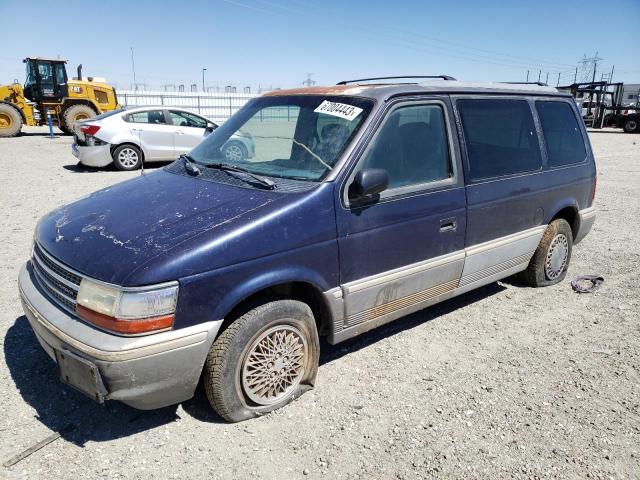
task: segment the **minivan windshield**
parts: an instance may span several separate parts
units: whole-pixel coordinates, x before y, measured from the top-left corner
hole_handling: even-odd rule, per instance
[[[221,165],[232,166],[256,174],[274,177],[311,181],[321,181],[334,166],[346,146],[357,132],[372,109],[373,101],[362,97],[306,95],[262,96],[249,102],[221,126],[213,131],[208,137],[190,152],[190,156],[196,163],[214,168]]]

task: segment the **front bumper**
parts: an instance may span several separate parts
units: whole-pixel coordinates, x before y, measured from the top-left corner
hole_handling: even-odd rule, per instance
[[[145,410],[163,407],[181,402],[192,397],[199,380],[206,356],[223,320],[208,322],[197,326],[151,335],[136,337],[122,337],[104,332],[84,323],[52,303],[38,285],[29,263],[22,267],[19,276],[19,288],[24,312],[41,346],[53,360],[59,363],[61,353],[77,359],[76,364],[86,363],[88,367],[95,366],[98,384],[102,390],[98,398],[81,385],[72,385],[94,398],[119,400],[132,407]]]
[[[113,160],[111,156],[110,144],[91,146],[78,146],[75,142],[72,146],[72,153],[83,165],[93,167],[103,167],[109,165]]]

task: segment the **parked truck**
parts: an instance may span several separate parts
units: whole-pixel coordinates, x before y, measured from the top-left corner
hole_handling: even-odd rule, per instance
[[[82,65],[78,66],[77,79],[68,80],[65,65],[68,60],[37,57],[28,57],[23,60],[26,65],[26,78],[23,86],[16,81],[12,84],[0,86],[0,137],[12,137],[19,133],[23,125],[31,126],[46,125],[48,121],[47,115],[50,115],[53,123],[66,133],[70,133],[76,121],[92,118],[99,114],[118,108],[118,104],[115,89],[108,84],[91,77],[82,79]]]

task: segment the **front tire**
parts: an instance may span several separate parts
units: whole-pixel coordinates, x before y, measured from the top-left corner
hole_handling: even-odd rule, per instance
[[[527,268],[522,274],[523,280],[532,287],[538,287],[554,285],[560,282],[565,278],[570,260],[572,251],[573,233],[567,221],[563,219],[556,219],[550,223],[545,231],[539,244]]]
[[[112,153],[113,163],[118,170],[125,171],[130,171],[138,169],[141,167],[143,159],[143,155],[141,151],[137,146],[129,144],[121,145],[114,149]]]
[[[623,126],[623,130],[627,133],[629,133],[640,132],[640,125],[637,119],[632,118],[627,120],[626,120]]]
[[[238,162],[242,162],[248,158],[248,153],[247,149],[241,142],[237,141],[230,141],[224,146],[223,151],[224,156],[226,161],[234,164]]]
[[[22,127],[22,117],[19,111],[14,106],[4,103],[0,103],[0,137],[14,137],[19,133]]]
[[[73,105],[65,110],[62,116],[62,121],[63,120],[59,126],[64,133],[71,134],[73,133],[73,129],[76,122],[93,118],[96,116],[96,112],[88,106],[84,105]]]
[[[217,413],[227,421],[236,422],[255,417],[284,406],[313,386],[317,372],[319,357],[319,340],[314,317],[308,304],[293,300],[281,300],[267,303],[248,312],[230,324],[214,342],[208,355],[204,371],[204,387],[210,403]]]

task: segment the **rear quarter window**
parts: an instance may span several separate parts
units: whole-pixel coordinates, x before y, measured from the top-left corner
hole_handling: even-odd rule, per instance
[[[457,102],[465,140],[470,177],[473,181],[540,170],[542,166],[542,158],[536,130],[530,106],[526,100],[494,99],[464,99]]]
[[[567,102],[551,101],[536,101],[536,108],[541,124],[545,141],[548,158],[548,166],[553,167],[576,164],[585,161],[587,154],[583,137],[577,119],[571,106]]]

